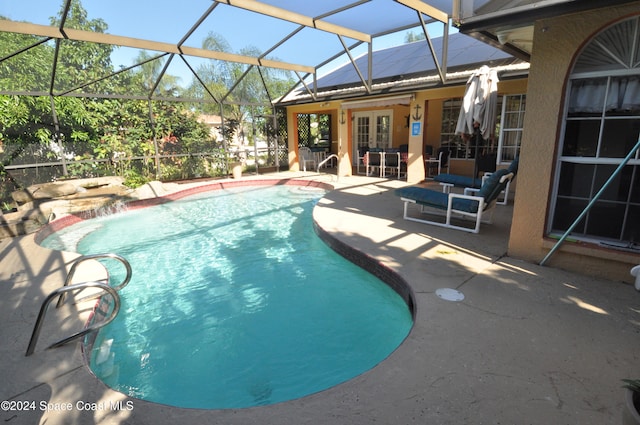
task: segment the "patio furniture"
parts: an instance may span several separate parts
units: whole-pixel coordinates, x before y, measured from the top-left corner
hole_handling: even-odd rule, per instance
[[[357,171],[359,175],[361,163],[365,168],[365,174],[371,177],[374,173],[383,178],[389,175],[394,175],[400,178],[406,174],[408,157],[408,145],[400,145],[400,148],[391,148],[387,149],[363,147],[358,148],[358,156]]]
[[[483,183],[492,173],[486,171],[482,178],[475,178],[466,176],[451,174],[440,174],[434,177],[434,181],[439,182],[443,187],[443,192],[448,193],[451,191],[451,187],[462,187],[467,189],[467,192],[472,192],[472,189],[479,190]],[[508,199],[510,182],[508,182],[502,194],[502,199],[496,202],[501,205],[505,205],[508,203]],[[508,172],[512,172],[515,176],[517,174],[518,168],[519,157],[516,157],[511,163],[507,169]]]
[[[373,169],[377,168],[379,172],[380,177],[383,177],[384,163],[384,153],[382,149],[378,148],[371,148],[365,153],[365,157],[364,161],[366,166],[366,175],[369,176],[375,171]]]
[[[489,176],[475,195],[470,195],[468,190],[463,194],[441,192],[417,186],[412,186],[396,189],[395,194],[400,197],[404,204],[403,219],[474,233],[479,232],[481,222],[491,223],[492,213],[498,196],[505,188],[508,182],[513,178],[514,174],[502,168]],[[445,222],[413,217],[408,214],[409,203],[421,205],[420,212],[446,216]],[[453,224],[452,219],[457,217],[474,219],[474,227]]]
[[[433,175],[436,175],[435,172],[437,169],[437,174],[441,174],[443,168],[449,170],[449,162],[450,150],[447,148],[439,148],[437,152],[436,157],[432,158],[425,159],[425,163],[426,175],[427,178]],[[434,173],[431,172],[434,171]]]
[[[299,147],[299,158],[300,166],[305,173],[307,170],[307,165],[310,164],[314,165],[309,169],[313,170],[317,167],[317,163],[315,158],[311,151],[311,149],[307,147]]]
[[[369,146],[360,146],[358,149],[358,154],[356,168],[357,166],[357,174],[364,174],[366,173],[366,154],[369,150]],[[360,167],[362,166],[365,170],[365,172],[363,173],[360,172]]]
[[[310,148],[314,159],[319,166],[321,163],[323,168],[329,168],[330,164],[333,165],[333,161],[323,162],[329,157],[330,153],[329,148],[319,147]]]
[[[405,178],[407,177],[408,167],[408,144],[403,144],[399,146],[400,160],[400,174],[404,174]]]
[[[386,177],[388,173],[389,174],[397,176],[399,178],[401,177],[402,159],[401,153],[399,149],[389,149],[384,152],[383,170],[382,177]]]
[[[489,173],[485,174],[482,178],[475,178],[468,176],[458,175],[454,174],[442,173],[444,174],[439,174],[434,177],[433,180],[439,183],[443,186],[443,192],[450,192],[450,187],[476,188],[480,188],[485,177],[491,174]]]

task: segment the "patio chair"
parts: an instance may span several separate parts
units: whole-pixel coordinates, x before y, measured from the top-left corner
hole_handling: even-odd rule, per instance
[[[397,178],[401,178],[401,164],[402,166],[401,155],[399,149],[388,149],[384,152],[383,171],[383,177],[385,177],[389,174],[397,176]]]
[[[369,146],[362,146],[358,147],[358,156],[356,165],[357,169],[357,174],[366,174],[366,171],[365,172],[361,172],[360,169],[361,166],[366,170],[366,154],[369,150]]]
[[[367,176],[372,176],[374,172],[374,169],[378,169],[380,177],[384,176],[383,175],[382,160],[383,162],[383,149],[379,148],[371,148],[365,153],[366,173]]]
[[[428,178],[433,175],[440,174],[443,168],[449,170],[449,163],[450,149],[441,147],[438,150],[435,158],[429,158],[425,160],[426,178]]]
[[[398,149],[400,156],[399,173],[400,173],[398,177],[399,177],[403,174],[405,178],[407,177],[408,163],[408,144],[401,144]]]
[[[434,181],[439,182],[443,188],[443,192],[449,193],[451,191],[451,187],[462,187],[467,189],[467,192],[471,192],[471,189],[479,190],[483,183],[492,173],[488,172],[483,175],[483,178],[475,178],[466,176],[451,174],[440,174],[434,177]],[[508,199],[510,182],[508,182],[502,194],[502,199],[496,202],[497,204],[504,205],[508,204]],[[511,163],[507,169],[508,172],[512,172],[514,176],[517,175],[519,158],[517,156]]]
[[[305,173],[307,170],[307,165],[312,164],[313,166],[309,169],[314,170],[317,166],[317,162],[310,148],[306,147],[299,147],[299,160],[300,166]]]
[[[490,175],[475,195],[469,195],[467,191],[463,194],[441,192],[417,186],[412,186],[396,189],[395,193],[404,203],[404,212],[402,217],[406,220],[413,221],[475,233],[479,232],[481,222],[490,223],[497,197],[505,188],[508,182],[513,178],[514,174],[506,169],[501,169]],[[409,216],[408,211],[409,204],[417,204],[421,206],[421,213],[428,213],[446,216],[445,222],[419,218]],[[452,217],[471,218],[475,220],[474,227],[452,224]]]

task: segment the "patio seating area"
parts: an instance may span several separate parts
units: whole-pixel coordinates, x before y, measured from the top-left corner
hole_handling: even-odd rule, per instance
[[[513,177],[513,174],[504,169],[492,174],[486,181],[479,190],[472,188],[465,188],[462,194],[449,191],[442,192],[418,186],[413,186],[397,189],[396,193],[401,199],[404,205],[403,212],[403,219],[463,231],[479,233],[481,222],[491,223],[491,219],[498,195],[507,189],[509,183]],[[409,214],[409,204],[416,204],[420,206],[420,212],[424,214],[431,214],[435,211],[436,215],[445,216],[445,221],[413,216]],[[457,216],[473,220],[473,226],[455,224],[452,219]]]
[[[40,303],[51,290],[61,284],[61,277],[76,254],[47,250],[35,244],[33,234],[0,240],[0,317],[2,400],[35,402],[36,409],[0,410],[0,419],[9,424],[61,424],[190,423],[213,424],[460,424],[611,424],[620,423],[623,403],[622,378],[638,378],[640,359],[640,294],[632,285],[593,278],[521,261],[507,256],[512,204],[495,208],[493,224],[474,234],[403,220],[403,207],[394,191],[409,184],[402,180],[359,176],[345,177],[306,171],[273,174],[246,178],[316,179],[336,187],[315,206],[314,219],[320,231],[372,259],[386,269],[395,272],[411,286],[416,307],[415,325],[406,340],[382,363],[346,383],[298,400],[249,409],[205,410],[176,408],[130,398],[110,389],[94,377],[84,363],[78,342],[53,350],[45,350],[46,336],[31,357],[24,356]],[[86,312],[79,306],[57,322],[49,322],[41,334],[56,339],[51,334],[83,322]],[[79,273],[95,280],[104,277],[102,268],[89,265]],[[465,299],[453,302],[442,296],[442,288],[458,291]],[[437,182],[428,182],[436,192],[441,190]],[[180,185],[183,190],[203,182]]]

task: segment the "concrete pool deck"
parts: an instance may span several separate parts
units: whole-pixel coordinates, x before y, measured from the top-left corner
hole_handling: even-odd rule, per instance
[[[177,423],[234,424],[620,424],[623,401],[621,378],[640,378],[640,295],[632,285],[592,278],[520,261],[506,256],[512,206],[497,206],[493,224],[483,225],[478,235],[402,220],[402,204],[392,191],[406,182],[357,176],[338,179],[326,174],[284,172],[264,177],[313,179],[332,184],[336,189],[325,196],[313,211],[317,225],[337,239],[362,252],[397,272],[412,288],[416,304],[415,325],[404,343],[379,365],[348,382],[304,398],[268,406],[245,409],[213,410],[180,409],[133,399],[106,387],[90,373],[84,363],[78,342],[50,351],[44,347],[83,325],[90,306],[66,304],[64,312],[50,311],[34,355],[24,356],[40,304],[51,290],[61,285],[74,254],[51,251],[38,246],[31,235],[0,240],[0,359],[0,400],[11,402],[0,409],[0,419],[8,424],[173,424]],[[458,289],[465,297],[460,303],[443,300],[435,293],[440,288]],[[87,263],[78,279],[93,280],[104,277],[102,268]]]

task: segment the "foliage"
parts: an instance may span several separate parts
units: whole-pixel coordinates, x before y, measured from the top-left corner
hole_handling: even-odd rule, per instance
[[[229,142],[236,139],[243,143],[246,137],[252,143],[253,131],[250,131],[250,124],[258,124],[261,116],[273,114],[271,104],[274,99],[285,94],[288,89],[293,85],[293,80],[285,71],[271,68],[259,68],[235,62],[212,60],[200,66],[196,71],[206,87],[195,81],[190,86],[187,91],[189,97],[204,99],[213,96],[216,103],[208,103],[201,107],[202,112],[210,114],[222,114],[231,121],[237,123],[235,134],[224,138]],[[232,53],[230,45],[222,35],[210,31],[202,44],[203,48],[228,53]],[[236,53],[247,56],[260,57],[262,53],[256,47],[248,46]]]
[[[134,189],[143,185],[151,181],[146,177],[140,174],[136,170],[130,169],[124,173],[125,179],[123,184],[128,187]]]
[[[73,89],[88,81],[93,81],[109,74],[112,70],[111,57],[114,47],[108,44],[84,42],[71,40],[59,40],[59,51],[57,68],[54,85],[56,90],[62,92]],[[86,11],[82,6],[79,0],[72,0],[65,21],[65,26],[75,29],[103,33],[109,28],[103,19],[89,19]],[[64,2],[56,18],[50,18],[51,26],[59,27],[63,18],[65,7]]]
[[[0,63],[0,88],[7,90],[21,90],[46,91],[51,78],[51,64],[54,52],[51,43],[47,43],[39,37],[24,34],[2,33],[0,47],[0,58],[7,58]],[[17,55],[12,55],[16,52],[25,49],[30,46],[35,46]],[[23,72],[28,68],[31,72]]]
[[[417,32],[411,31],[407,31],[405,34],[404,43],[409,43],[423,40],[427,39],[423,31]]]
[[[123,176],[127,185],[136,187],[152,179],[183,179],[195,176],[217,176],[226,174],[228,160],[223,141],[212,136],[208,127],[197,120],[200,113],[224,115],[223,137],[228,142],[253,138],[256,127],[261,136],[275,137],[275,131],[262,116],[273,114],[270,100],[285,93],[291,82],[280,71],[247,66],[242,64],[211,60],[197,70],[207,90],[197,81],[186,90],[178,86],[178,78],[163,72],[168,55],[141,51],[134,60],[141,65],[129,70],[115,70],[111,58],[115,47],[107,44],[84,42],[65,39],[55,40],[29,35],[0,32],[0,91],[10,92],[23,91],[42,94],[38,96],[20,96],[0,95],[0,202],[9,200],[11,191],[35,183],[65,177],[88,177],[115,174]],[[67,15],[63,6],[55,17],[50,18],[50,24],[58,28],[63,20],[65,27],[101,33],[108,32],[107,22],[90,18],[79,0],[72,0]],[[213,102],[188,105],[184,103],[144,100],[121,100],[118,95],[150,96],[152,90],[155,97],[163,98],[195,96],[199,100],[214,97]],[[225,52],[232,50],[225,39],[213,33],[203,41],[203,47]],[[41,166],[9,173],[4,167],[10,165],[55,163],[55,166]],[[238,53],[259,56],[257,49],[249,47]],[[84,95],[92,92],[114,96],[95,99]],[[51,71],[55,56],[57,60],[56,74]]]
[[[168,97],[177,96],[181,90],[178,84],[179,78],[168,74],[162,75],[161,72],[166,62],[163,56],[154,56],[145,51],[141,51],[136,58],[136,63],[140,63],[139,68],[135,74],[136,80],[140,80],[138,85],[143,89],[144,93],[149,93],[155,90],[155,94],[164,97]]]

